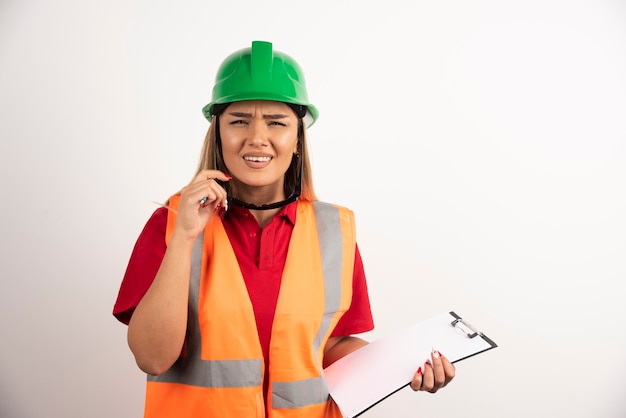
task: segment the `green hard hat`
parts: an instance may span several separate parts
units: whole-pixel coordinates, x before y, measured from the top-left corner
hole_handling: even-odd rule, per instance
[[[213,89],[211,102],[202,108],[206,118],[211,122],[215,105],[247,100],[270,100],[305,106],[307,110],[304,120],[307,126],[311,126],[318,117],[318,111],[313,105],[309,103],[303,71],[297,62],[289,56],[279,51],[273,51],[272,43],[261,41],[253,41],[251,47],[242,49],[228,56],[222,63],[218,70]]]

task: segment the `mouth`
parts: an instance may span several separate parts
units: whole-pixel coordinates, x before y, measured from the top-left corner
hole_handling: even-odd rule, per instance
[[[250,168],[255,169],[261,169],[267,167],[270,163],[272,161],[273,157],[269,155],[244,155],[243,158],[244,163]]]
[[[267,156],[245,156],[242,158],[246,161],[253,162],[269,162],[272,158],[273,157]]]

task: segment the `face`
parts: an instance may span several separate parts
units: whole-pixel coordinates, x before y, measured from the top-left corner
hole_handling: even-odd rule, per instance
[[[297,150],[298,136],[298,118],[289,106],[281,102],[263,101],[244,101],[231,103],[220,116],[220,134],[224,161],[230,173],[241,187],[242,192],[253,193],[262,192],[268,200],[284,199],[283,183],[284,176],[290,165],[293,155]]]

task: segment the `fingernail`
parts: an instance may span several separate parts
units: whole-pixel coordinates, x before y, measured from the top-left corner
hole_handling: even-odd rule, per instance
[[[224,210],[227,211],[228,209],[228,200],[226,199],[225,198],[223,202],[224,206]]]
[[[426,364],[432,366],[431,361],[430,360],[426,360],[425,363]]]
[[[433,349],[432,352],[433,359],[434,358],[439,358],[441,356],[439,352],[438,351]]]
[[[420,367],[418,368],[416,373],[419,375],[423,374],[422,373],[422,368]]]
[[[225,173],[225,175],[228,179],[232,179],[232,176],[228,174]]]

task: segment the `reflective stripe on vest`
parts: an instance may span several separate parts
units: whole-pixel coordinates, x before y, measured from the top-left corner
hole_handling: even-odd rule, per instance
[[[318,201],[314,203],[316,218],[317,230],[319,238],[324,278],[325,296],[325,312],[321,326],[314,341],[313,352],[317,352],[324,337],[328,332],[331,320],[335,312],[339,310],[341,301],[342,250],[343,242],[338,208]],[[291,408],[328,401],[329,393],[324,379],[321,377],[293,382],[274,382],[272,388],[272,404],[274,408]],[[296,404],[288,400],[299,399],[302,403]]]
[[[200,359],[201,347],[201,337],[197,314],[188,315],[186,343],[187,356],[179,358],[175,364],[166,372],[158,376],[148,375],[148,381],[157,382],[178,383],[207,388],[240,387],[256,386],[262,384],[263,364],[261,359],[247,360],[204,360]],[[204,233],[201,233],[194,243],[191,259],[189,298],[189,312],[198,312],[199,292],[203,251]]]
[[[310,348],[315,355],[315,376],[284,381],[272,381],[270,385],[272,394],[270,402],[272,409],[286,409],[303,408],[328,402],[329,394],[322,372],[321,360],[325,343],[343,311],[350,305],[352,286],[352,271],[354,260],[354,224],[352,212],[346,209],[320,202],[298,204],[312,206],[315,216],[314,222],[319,240],[319,249],[323,286],[323,315],[319,323],[319,327],[312,339]],[[203,232],[196,240],[192,252],[189,297],[189,310],[185,354],[166,372],[159,376],[148,376],[148,382],[192,386],[202,388],[260,388],[263,380],[264,366],[262,357],[237,360],[205,360],[201,358],[202,348],[201,328],[198,318],[203,262],[205,254],[206,237]],[[174,227],[169,222],[176,217],[171,214],[168,223],[168,235]],[[306,210],[302,214],[302,221],[297,223],[307,222]],[[272,376],[272,361],[270,361],[270,379]],[[308,272],[302,275],[307,277],[312,273]],[[301,212],[299,206],[298,210],[299,220]],[[287,326],[291,323],[287,322],[282,325]],[[311,255],[317,257],[316,251]],[[273,361],[280,363],[282,359]]]

